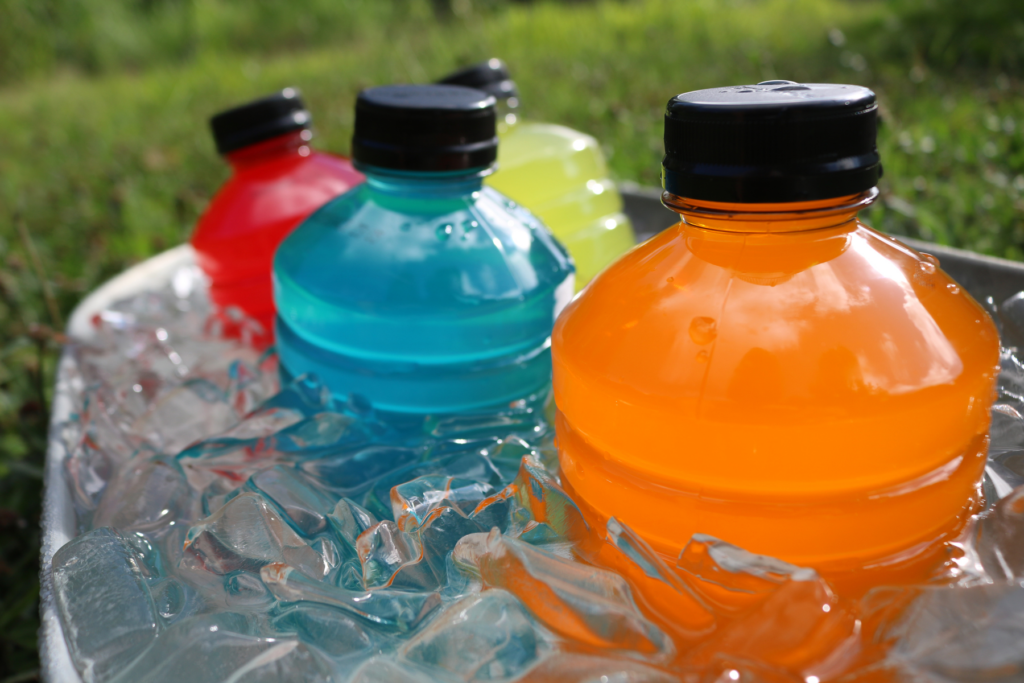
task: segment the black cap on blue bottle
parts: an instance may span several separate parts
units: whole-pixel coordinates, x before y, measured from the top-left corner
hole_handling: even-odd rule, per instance
[[[362,91],[357,98],[352,149],[352,158],[356,165],[403,171],[455,171],[490,167],[496,160],[498,141],[496,130],[495,98],[479,90],[454,85],[392,85],[372,88]]]
[[[515,83],[512,79],[506,64],[501,59],[494,58],[471,66],[452,73],[437,82],[441,84],[459,85],[478,89],[493,95],[499,100],[505,100],[518,97],[518,91]]]
[[[788,81],[767,81],[756,85],[715,88],[680,94],[670,100],[665,114],[663,184],[665,191],[684,198],[741,203],[792,202],[832,198],[861,193],[875,186],[883,171],[876,145],[877,105],[874,92],[861,86],[830,84],[801,84]]]
[[[211,118],[210,123],[218,152],[224,154],[292,131],[310,128],[311,117],[305,106],[297,89],[288,87],[274,94],[216,114]]]

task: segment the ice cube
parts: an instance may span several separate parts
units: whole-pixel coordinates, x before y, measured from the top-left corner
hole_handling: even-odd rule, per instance
[[[557,544],[572,545],[582,556],[590,556],[597,552],[598,547],[580,510],[544,467],[530,456],[523,456],[516,478],[501,490],[478,503],[469,517],[486,530],[496,528],[505,535],[533,544],[550,546],[550,550],[558,551]]]
[[[1018,350],[1003,348],[1000,355],[1000,371],[997,382],[998,400],[1011,406],[1019,411],[1024,409],[1024,362],[1017,356]]]
[[[1000,337],[1003,345],[1024,349],[1024,291],[1014,295],[1005,300],[998,308],[997,313],[993,316],[1000,328]]]
[[[422,549],[423,561],[430,569],[438,585],[443,584],[448,576],[447,560],[458,542],[467,535],[484,532],[488,530],[474,520],[467,517],[457,509],[447,505],[434,510],[416,532]]]
[[[333,531],[341,552],[341,560],[354,559],[358,561],[359,557],[356,547],[358,537],[367,530],[376,525],[378,521],[373,515],[349,499],[342,498],[327,516],[327,520]]]
[[[312,457],[320,451],[347,439],[352,418],[332,413],[319,413],[287,424],[280,430],[268,435],[262,434],[256,435],[244,428],[245,423],[225,433],[202,441],[182,451],[177,457],[192,487],[204,492],[204,508],[210,512],[252,476],[279,463],[307,456]],[[264,410],[250,417],[262,421],[268,415]]]
[[[914,597],[909,607],[897,615],[892,622],[881,629],[880,641],[896,639],[888,655],[888,663],[903,671],[905,678],[912,680],[971,681],[1018,681],[1024,674],[1024,587],[1010,582],[966,587],[951,587],[912,589],[906,592]]]
[[[136,553],[110,528],[99,528],[76,538],[53,554],[52,569],[55,597],[65,636],[74,663],[86,683],[105,680],[127,665],[154,641],[160,628],[156,608],[141,571]]]
[[[607,543],[602,546],[596,557],[591,558],[594,563],[617,572],[627,580],[639,605],[660,627],[672,636],[678,646],[708,635],[716,627],[716,618],[709,606],[679,575],[675,573],[649,545],[627,526],[612,517],[607,523]]]
[[[191,521],[195,516],[192,492],[181,469],[173,459],[158,457],[148,459],[141,456],[133,463],[124,465],[107,487],[92,520],[93,527],[109,526],[124,530],[153,531],[173,521]]]
[[[488,535],[474,534],[461,539],[453,553],[453,562],[462,569],[478,576],[486,587],[501,588],[513,593],[547,628],[571,640],[610,651],[634,651],[658,660],[671,657],[675,652],[671,641],[635,607],[628,584],[622,577],[605,570],[564,559],[492,530]]]
[[[75,502],[79,510],[94,510],[109,480],[114,477],[120,466],[139,452],[140,442],[127,433],[127,427],[117,423],[115,415],[106,407],[102,396],[95,394],[87,397],[80,413],[77,428],[66,430],[65,436],[74,440],[66,445],[69,453],[65,465]]]
[[[269,608],[273,602],[273,596],[258,576],[242,571],[235,571],[223,577],[223,588],[226,597],[225,604],[231,608],[242,611],[254,611]]]
[[[437,587],[437,582],[429,567],[423,560],[422,549],[418,536],[403,531],[392,521],[386,520],[369,529],[358,538],[356,547],[362,566],[363,582],[367,588],[393,587],[400,589],[421,589],[432,590]]]
[[[548,435],[550,421],[546,418],[553,410],[553,398],[550,390],[540,394],[516,402],[508,407],[484,414],[464,415],[452,415],[430,418],[426,425],[426,431],[432,436],[443,439],[456,439],[463,440],[484,438],[495,436],[502,439],[511,436],[517,436],[531,442],[541,440]]]
[[[375,481],[362,498],[361,504],[382,519],[390,517],[392,513],[391,492],[394,487],[422,476],[437,474],[445,474],[459,480],[470,480],[494,487],[503,486],[501,475],[486,456],[465,445],[458,445],[441,453],[431,448],[423,460],[385,474]]]
[[[974,544],[974,548],[988,576],[998,581],[1024,581],[1024,487],[1019,487],[988,511],[978,523]]]
[[[214,514],[194,525],[189,531],[184,545],[186,559],[211,572],[222,575],[237,571],[259,572],[260,568],[271,563],[285,563],[315,579],[323,578],[329,569],[323,558],[286,524],[270,504],[260,495],[253,493],[242,493],[230,501]]]
[[[397,446],[374,445],[340,450],[324,457],[306,460],[299,465],[302,471],[322,485],[329,488],[339,496],[359,501],[376,480],[389,473],[399,470],[420,460],[425,452],[422,448],[409,448]]]
[[[170,622],[176,620],[181,614],[186,604],[186,589],[177,579],[169,578],[157,582],[150,586],[151,593],[157,612],[164,621]]]
[[[252,632],[251,622],[240,614],[216,614],[187,619],[167,629],[145,653],[115,679],[115,683],[240,683],[270,683],[278,681],[300,681],[312,683],[328,683],[336,680],[326,659],[314,649],[294,638],[284,637],[262,637]]]
[[[315,646],[349,669],[355,668],[362,660],[395,649],[396,639],[368,626],[365,622],[345,611],[324,605],[300,602],[277,611],[270,620],[275,631],[282,635],[295,635],[303,642]]]
[[[353,591],[313,579],[284,564],[265,565],[261,571],[262,581],[282,603],[312,602],[338,608],[363,619],[366,623],[388,632],[406,632],[415,628],[434,610],[440,605],[440,596],[435,592],[419,592],[392,590],[370,591]]]
[[[393,487],[390,494],[393,516],[402,529],[410,530],[423,524],[428,514],[442,505],[456,507],[467,515],[473,512],[477,505],[493,493],[495,489],[490,483],[455,477],[444,474],[434,474],[420,477]]]
[[[239,421],[240,416],[228,402],[228,396],[221,388],[203,378],[188,379],[180,385],[162,394],[154,404],[132,424],[131,431],[162,452],[173,455],[178,453],[187,446],[202,439],[226,430]]]
[[[326,529],[327,525],[326,515],[335,507],[336,500],[326,495],[292,465],[277,465],[271,468],[263,470],[252,476],[246,485],[246,489],[262,494],[274,502],[285,514],[287,519],[297,531],[308,537],[313,537]]]
[[[516,597],[502,590],[489,590],[479,595],[469,596],[449,606],[400,650],[400,658],[426,669],[451,674],[463,681],[505,680],[514,679],[523,673],[551,647],[542,634],[535,626],[529,614]]]
[[[813,570],[799,567],[770,557],[753,554],[709,536],[695,534],[681,555],[678,564],[690,585],[724,617],[715,632],[686,655],[686,662],[703,667],[722,656],[753,661],[806,678],[825,680],[844,670],[859,651],[861,624],[853,610],[838,599],[829,586]]]
[[[818,578],[813,569],[799,567],[768,556],[757,555],[707,535],[695,533],[677,560],[677,567],[683,571],[681,575],[706,604],[710,605],[723,614],[733,614],[744,611],[764,600],[790,579],[798,581],[814,581]]]

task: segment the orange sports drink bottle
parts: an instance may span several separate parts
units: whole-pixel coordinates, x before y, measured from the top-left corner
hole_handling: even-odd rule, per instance
[[[881,166],[876,146],[876,95],[859,86],[768,81],[757,85],[709,89],[678,95],[669,101],[665,118],[664,205],[681,215],[679,223],[634,249],[598,276],[562,313],[553,331],[552,348],[559,456],[565,485],[591,516],[624,522],[664,556],[676,557],[694,533],[707,534],[754,552],[816,569],[839,585],[916,578],[937,547],[957,534],[978,501],[999,360],[998,333],[986,312],[927,256],[865,226],[856,215],[876,198]]]

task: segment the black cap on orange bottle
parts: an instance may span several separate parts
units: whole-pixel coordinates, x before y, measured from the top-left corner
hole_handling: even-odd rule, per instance
[[[768,81],[754,85],[706,89],[677,95],[669,101],[665,115],[663,181],[665,191],[681,197],[711,201],[747,203],[794,202],[833,198],[860,193],[876,185],[883,172],[876,145],[877,105],[874,92],[861,86],[830,84],[801,84],[789,81]]]

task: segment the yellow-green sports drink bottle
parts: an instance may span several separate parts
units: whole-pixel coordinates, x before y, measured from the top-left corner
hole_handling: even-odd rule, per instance
[[[524,206],[541,219],[573,257],[577,270],[577,289],[582,288],[598,273],[636,243],[630,219],[624,214],[622,200],[613,182],[609,179],[606,161],[597,140],[590,135],[556,124],[522,121],[517,112],[519,103],[517,89],[504,63],[496,58],[450,74],[439,82],[477,88],[495,96],[499,106],[499,136],[498,171],[486,179],[486,183]]]

